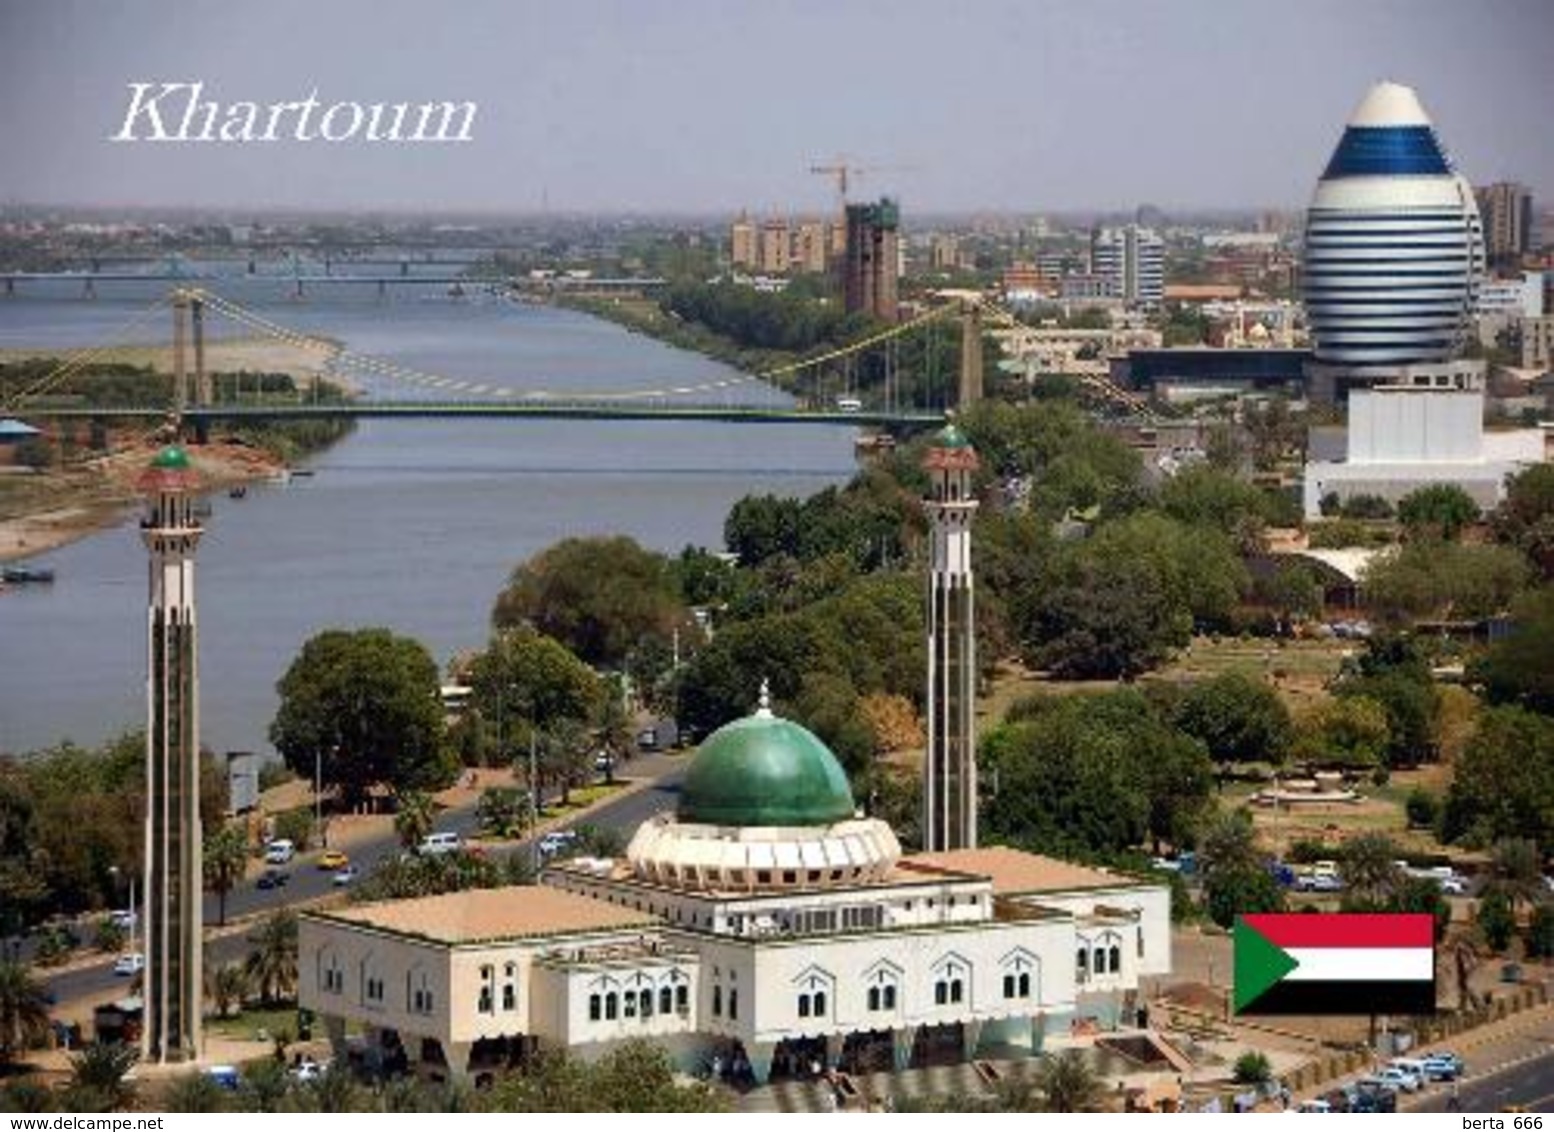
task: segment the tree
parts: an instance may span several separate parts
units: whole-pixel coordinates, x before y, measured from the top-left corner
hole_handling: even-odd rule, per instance
[[[1212,758],[1221,762],[1282,762],[1291,739],[1292,724],[1289,712],[1279,695],[1263,681],[1238,672],[1228,672],[1193,684],[1176,705],[1172,720],[1178,728],[1203,742]]]
[[[218,895],[219,925],[225,925],[227,895],[245,876],[249,849],[246,831],[239,825],[229,823],[205,839],[203,859],[205,885]]]
[[[242,963],[224,963],[209,971],[208,982],[208,993],[215,1002],[219,1017],[226,1018],[234,1006],[240,1009],[249,989],[248,973]]]
[[[315,757],[320,756],[323,782],[339,789],[347,805],[360,805],[374,786],[384,783],[396,791],[437,786],[448,780],[451,769],[442,759],[444,716],[437,665],[421,644],[383,629],[329,630],[310,638],[278,684],[281,705],[269,734],[288,765],[300,774],[313,775]]]
[[[667,560],[660,554],[645,549],[628,536],[568,538],[518,566],[498,598],[492,617],[497,631],[528,625],[561,642],[591,665],[619,666],[644,637],[668,638],[674,627],[688,619]]]
[[[521,836],[528,825],[529,809],[527,797],[517,787],[489,787],[482,792],[477,804],[477,820],[482,831],[490,836],[505,839]]]
[[[1292,754],[1298,761],[1317,766],[1332,766],[1354,769],[1370,768],[1379,765],[1390,740],[1386,712],[1375,700],[1357,695],[1321,701],[1309,707],[1298,716]]]
[[[1321,614],[1324,591],[1315,571],[1309,564],[1296,560],[1283,560],[1276,563],[1271,571],[1253,577],[1252,594],[1254,599],[1275,611],[1282,622],[1288,623]]]
[[[16,961],[0,960],[0,1066],[8,1066],[17,1054],[43,1041],[49,1033],[49,1012],[47,992],[28,967]]]
[[[526,751],[531,733],[550,731],[568,721],[580,726],[592,720],[600,710],[604,688],[596,673],[562,642],[526,625],[495,634],[485,651],[474,658],[469,671],[473,705],[482,718],[497,727],[500,757],[510,760]]]
[[[1342,680],[1334,690],[1342,698],[1362,698],[1378,705],[1386,716],[1387,738],[1382,754],[1383,763],[1392,768],[1412,767],[1433,759],[1436,753],[1440,710],[1440,694],[1427,670],[1418,673],[1395,668],[1375,674]]]
[[[1522,552],[1544,581],[1554,580],[1554,465],[1542,463],[1532,465],[1507,480],[1505,497],[1493,516],[1493,526],[1498,538]]]
[[[396,807],[393,824],[396,835],[404,848],[412,851],[416,850],[431,832],[435,821],[436,803],[430,795],[422,791],[408,791],[396,796]]]
[[[1457,484],[1441,483],[1417,488],[1400,500],[1397,510],[1398,517],[1411,539],[1425,539],[1455,541],[1465,527],[1479,518],[1480,510],[1473,498]]]
[[[1503,612],[1527,581],[1529,571],[1525,560],[1515,551],[1503,546],[1413,542],[1377,556],[1364,569],[1360,579],[1373,615],[1385,623],[1398,624],[1427,617],[1482,618]]]
[[[1405,801],[1405,815],[1410,828],[1433,829],[1441,811],[1441,803],[1439,797],[1420,785],[1416,785],[1410,792]]]
[[[1554,844],[1554,721],[1518,707],[1495,707],[1484,712],[1473,735],[1455,763],[1453,779],[1447,791],[1442,818],[1443,839],[1485,845],[1503,838],[1530,838],[1544,851]]]
[[[1379,833],[1364,833],[1351,838],[1345,845],[1339,865],[1339,873],[1345,888],[1345,910],[1362,911],[1379,911],[1385,909],[1398,890],[1406,875],[1398,865],[1399,848],[1391,838]]]
[[[71,1111],[108,1111],[121,1107],[133,1093],[133,1087],[127,1080],[127,1075],[138,1059],[138,1049],[132,1045],[121,1043],[106,1043],[98,1041],[87,1046],[71,1060],[71,1079],[66,1091],[67,1102]]]
[[[1261,912],[1283,911],[1285,904],[1284,892],[1266,869],[1250,814],[1242,808],[1221,813],[1207,823],[1199,843],[1199,856],[1204,885],[1204,900],[1207,913],[1217,925],[1229,929],[1238,915]]]
[[[1068,1049],[1044,1058],[1037,1070],[1036,1081],[1044,1096],[1046,1112],[1089,1112],[1098,1110],[1101,1096],[1101,1083],[1081,1050]]]
[[[1512,607],[1513,628],[1508,636],[1491,644],[1484,657],[1471,668],[1471,677],[1483,686],[1486,698],[1495,704],[1519,704],[1545,714],[1554,714],[1554,586],[1546,586],[1521,597]]]
[[[1554,957],[1554,902],[1545,900],[1533,909],[1525,937],[1525,952],[1529,959]]]
[[[562,1050],[542,1050],[523,1070],[500,1080],[491,1093],[492,1109],[499,1112],[707,1112],[724,1111],[726,1106],[721,1096],[704,1083],[679,1084],[667,1051],[642,1039],[629,1039],[590,1065]]]
[[[1480,902],[1474,918],[1491,952],[1504,953],[1509,946],[1515,932],[1516,922],[1511,899],[1504,893],[1492,888]]]
[[[1524,904],[1532,905],[1542,898],[1547,891],[1542,874],[1542,855],[1536,842],[1526,837],[1512,837],[1500,840],[1493,844],[1491,862],[1492,886],[1504,894],[1511,902],[1513,913]]]
[[[1160,505],[1168,516],[1190,525],[1212,527],[1229,538],[1244,552],[1260,550],[1269,516],[1268,500],[1260,489],[1229,471],[1216,467],[1207,462],[1188,466],[1166,480],[1160,490]]]
[[[298,922],[296,913],[283,909],[272,914],[261,922],[257,934],[246,937],[252,947],[246,961],[246,970],[250,983],[258,992],[263,1002],[270,1005],[290,997],[296,987],[298,955]]]
[[[201,1071],[195,1071],[177,1076],[169,1082],[163,1097],[163,1104],[166,1111],[180,1113],[216,1113],[228,1111],[231,1094],[208,1073]]]
[[[1236,1061],[1234,1067],[1234,1081],[1239,1084],[1261,1084],[1271,1079],[1272,1072],[1271,1065],[1266,1054],[1256,1050],[1244,1052]]]

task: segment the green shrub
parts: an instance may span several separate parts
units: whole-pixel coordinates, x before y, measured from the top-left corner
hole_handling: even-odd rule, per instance
[[[1237,1058],[1234,1067],[1234,1080],[1241,1084],[1261,1084],[1271,1078],[1271,1064],[1266,1054],[1259,1051],[1247,1051]]]

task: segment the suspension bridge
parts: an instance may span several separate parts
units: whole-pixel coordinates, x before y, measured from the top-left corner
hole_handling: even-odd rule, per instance
[[[105,406],[62,393],[111,351],[111,346],[78,351],[5,401],[0,414],[41,421],[91,420],[107,424],[180,420],[204,436],[212,425],[294,420],[553,419],[602,422],[649,420],[831,425],[904,434],[941,424],[947,411],[973,405],[983,394],[982,337],[987,322],[1009,324],[1012,316],[989,304],[961,301],[939,305],[903,322],[760,372],[732,374],[697,383],[649,383],[637,388],[582,393],[536,387],[535,381],[504,375],[480,379],[436,373],[344,348],[335,342],[290,328],[240,303],[201,287],[180,287],[139,310],[121,330],[136,326],[170,308],[173,316],[173,373],[167,400],[156,403]],[[319,351],[325,359],[312,383],[299,385],[289,397],[218,395],[206,361],[206,321],[212,314],[228,320],[253,336]],[[321,381],[365,388],[370,394],[343,399],[320,395]],[[1113,386],[1096,390],[1113,401],[1136,402],[1134,395]],[[958,322],[957,360],[941,331]],[[914,367],[903,366],[902,351],[915,338]]]

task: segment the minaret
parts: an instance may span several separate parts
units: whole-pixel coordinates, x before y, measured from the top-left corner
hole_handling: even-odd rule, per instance
[[[194,556],[202,530],[193,513],[196,482],[187,453],[172,443],[160,451],[139,484],[150,502],[140,530],[149,554],[148,651],[145,864],[146,965],[144,970],[142,1058],[149,1062],[179,1062],[197,1058],[202,1047],[202,851],[199,791],[198,690]]]
[[[937,435],[923,463],[931,482],[931,495],[925,504],[932,528],[927,617],[928,651],[928,736],[924,775],[923,843],[928,852],[977,846],[977,793],[974,722],[976,669],[973,579],[971,560],[971,522],[977,508],[971,481],[980,461],[966,437],[951,423]]]

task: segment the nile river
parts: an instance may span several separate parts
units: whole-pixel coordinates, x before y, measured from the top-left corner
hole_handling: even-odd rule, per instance
[[[492,601],[514,565],[568,535],[621,532],[670,553],[689,543],[719,547],[727,507],[748,492],[807,494],[848,477],[853,467],[851,430],[815,425],[487,421],[369,421],[308,465],[316,473],[283,486],[255,485],[241,501],[217,495],[198,558],[203,741],[218,750],[267,749],[266,730],[276,706],[274,685],[306,637],[326,627],[386,626],[422,640],[443,665],[455,652],[484,643]],[[284,325],[337,338],[348,348],[435,373],[517,388],[582,393],[703,383],[728,376],[726,367],[581,314],[482,298],[454,303],[432,288],[405,287],[383,302],[354,288],[319,289],[301,304],[287,300],[282,284],[245,282],[214,287]],[[24,751],[65,737],[91,744],[144,720],[146,564],[134,526],[123,524],[32,560],[57,572],[54,586],[14,587],[0,595],[0,751]],[[148,284],[107,284],[95,302],[76,298],[76,289],[0,300],[0,348],[76,346],[111,341],[154,341],[170,334],[170,315],[123,334],[117,329],[157,291]],[[698,399],[774,397],[770,389],[737,389]],[[217,319],[211,333],[248,334]],[[378,396],[416,393],[367,385]]]

